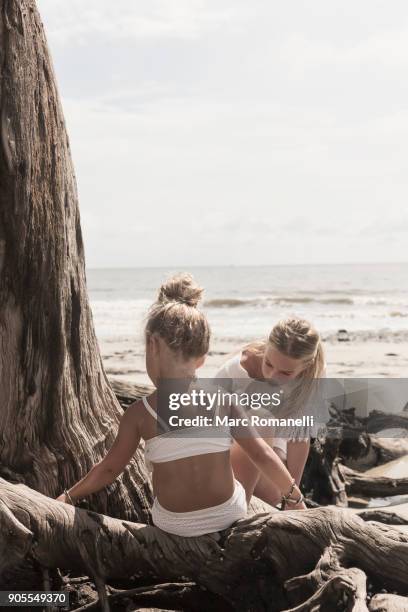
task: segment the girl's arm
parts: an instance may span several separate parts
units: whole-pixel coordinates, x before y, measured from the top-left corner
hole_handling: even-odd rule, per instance
[[[265,477],[279,490],[281,496],[286,495],[293,489],[291,496],[292,499],[297,499],[302,495],[297,484],[292,488],[293,477],[277,454],[265,441],[255,427],[245,424],[245,420],[248,416],[242,408],[233,404],[230,408],[230,416],[236,419],[237,423],[242,423],[242,425],[231,427],[231,432],[235,440]],[[288,504],[288,508],[293,509],[307,509],[303,501],[298,504]]]
[[[293,478],[281,460],[272,448],[260,437],[235,437],[237,442],[253,462],[269,481],[277,487],[282,495],[287,495],[292,486]],[[287,509],[307,509],[303,501],[298,504],[288,504]],[[294,499],[300,498],[301,494],[299,487],[296,484],[290,497]]]
[[[91,469],[85,477],[71,487],[68,491],[70,498],[74,501],[85,497],[102,489],[113,482],[123,471],[126,467],[135,453],[140,441],[139,425],[137,415],[137,403],[128,407],[121,419],[119,429],[115,440],[112,446],[104,458]],[[67,502],[65,492],[57,498],[57,501]]]
[[[300,485],[300,483],[308,456],[310,448],[310,440],[300,440],[294,441],[288,440],[287,447],[287,467],[289,471],[295,479],[297,484]]]

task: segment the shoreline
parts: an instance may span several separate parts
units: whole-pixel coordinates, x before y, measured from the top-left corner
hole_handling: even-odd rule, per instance
[[[327,371],[327,377],[374,378],[405,378],[408,370],[408,344],[406,334],[400,334],[397,340],[393,334],[390,338],[382,339],[371,332],[366,339],[356,339],[353,334],[349,334],[349,341],[339,342],[335,335],[323,340],[326,355]],[[135,383],[145,385],[152,385],[145,371],[144,348],[140,340],[135,338],[117,339],[101,339],[99,344],[106,373],[110,377],[119,381]],[[244,343],[240,340],[219,340],[215,339],[204,364],[199,371],[200,377],[212,377],[232,353],[240,349]]]

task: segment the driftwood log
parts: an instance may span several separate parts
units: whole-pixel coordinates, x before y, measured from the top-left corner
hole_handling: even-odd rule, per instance
[[[354,407],[343,411],[332,406],[330,426],[338,429],[341,433],[339,445],[339,455],[349,467],[365,469],[379,465],[408,454],[408,433],[403,437],[392,438],[388,437],[382,438],[375,435],[385,429],[395,429],[408,430],[408,411],[404,410],[398,414],[384,413],[374,409],[367,417],[357,417]]]
[[[208,597],[217,598],[219,609],[243,611],[314,610],[335,610],[340,603],[341,609],[361,612],[370,609],[367,605],[367,579],[379,590],[385,587],[406,602],[408,591],[408,536],[390,527],[373,522],[365,522],[351,511],[330,507],[304,511],[260,513],[241,520],[223,533],[193,538],[184,538],[167,534],[157,528],[101,515],[57,502],[23,485],[11,484],[0,478],[0,573],[27,558],[33,558],[43,568],[71,568],[91,576],[97,586],[103,610],[109,608],[106,584],[114,578],[135,577],[139,583],[139,594],[149,590],[153,601],[152,586],[170,582],[193,584],[202,590],[202,602]]]
[[[395,478],[375,476],[368,476],[363,473],[360,473],[345,466],[340,465],[340,471],[344,478],[347,493],[353,495],[360,495],[368,497],[385,497],[395,495],[403,495],[408,494],[408,477]]]
[[[401,494],[408,494],[408,478],[368,477],[361,470],[379,465],[408,454],[408,437],[394,439],[377,437],[372,433],[391,428],[408,429],[408,422],[405,411],[398,415],[381,413],[377,411],[371,412],[369,416],[363,419],[356,416],[354,409],[340,410],[333,408],[331,421],[329,425],[336,432],[337,436],[329,435],[313,443],[304,474],[302,485],[305,494],[313,501],[323,505],[330,504],[347,507],[349,494],[367,497],[380,497]]]

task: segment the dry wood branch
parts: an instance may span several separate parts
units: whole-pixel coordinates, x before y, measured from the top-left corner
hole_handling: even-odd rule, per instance
[[[408,612],[408,598],[392,594],[377,594],[372,598],[368,607],[370,612]]]
[[[306,511],[263,513],[241,520],[231,528],[215,536],[210,535],[197,538],[183,538],[167,534],[156,528],[92,513],[57,502],[22,485],[14,485],[0,479],[0,571],[30,555],[45,567],[67,567],[104,581],[127,576],[145,580],[147,584],[190,580],[225,600],[237,610],[272,610],[284,607],[274,607],[277,591],[284,593],[286,581],[312,571],[317,566],[320,573],[324,572],[324,561],[318,565],[323,553],[329,549],[341,551],[340,562],[345,571],[355,567],[375,580],[403,594],[407,590],[406,575],[408,564],[408,536],[388,527],[364,521],[350,511],[333,508],[322,508]],[[377,562],[381,554],[382,564]]]
[[[365,426],[368,433],[377,433],[382,430],[398,428],[404,429],[408,429],[408,413],[404,412],[397,414],[387,414],[380,411],[372,411],[366,420]]]
[[[108,588],[109,594],[107,598],[109,605],[116,604],[121,601],[126,600],[130,600],[133,605],[144,606],[159,608],[183,610],[183,612],[208,612],[209,609],[213,612],[232,612],[232,608],[228,605],[226,601],[210,593],[205,589],[194,584],[194,583],[180,583],[161,584],[124,590]],[[99,605],[98,600],[87,604],[76,609],[76,612],[88,612],[98,609]]]
[[[379,522],[383,524],[394,525],[404,525],[408,524],[408,519],[401,516],[397,513],[391,512],[386,512],[379,509],[372,509],[359,512],[359,516],[366,521],[374,521]]]
[[[368,497],[382,497],[392,495],[399,495],[408,494],[408,478],[373,477],[367,476],[363,473],[355,471],[345,466],[341,465],[340,470],[345,480],[347,493],[352,494],[359,494]]]
[[[339,603],[347,604],[347,609],[356,612],[367,612],[366,601],[367,594],[366,589],[366,575],[361,569],[353,567],[348,568],[342,567],[341,562],[343,555],[343,548],[339,545],[328,547],[322,555],[315,569],[307,575],[292,579],[286,582],[286,587],[292,599],[304,595],[305,589],[313,594],[309,598],[286,612],[305,612],[309,610],[331,610]]]

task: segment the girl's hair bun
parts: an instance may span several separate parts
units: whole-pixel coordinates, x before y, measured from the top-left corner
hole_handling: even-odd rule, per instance
[[[191,275],[187,273],[183,273],[171,277],[160,287],[157,302],[163,304],[171,302],[177,302],[185,304],[192,307],[196,307],[200,301],[204,289],[198,286]]]
[[[177,353],[181,353],[184,359],[196,358],[205,356],[209,350],[210,330],[205,314],[197,306],[204,290],[197,285],[190,274],[182,273],[169,278],[160,288],[157,299],[150,308],[145,329],[146,339],[155,333],[162,338],[170,349]]]

